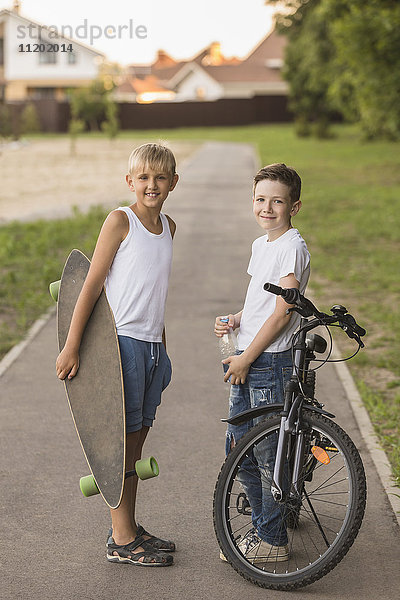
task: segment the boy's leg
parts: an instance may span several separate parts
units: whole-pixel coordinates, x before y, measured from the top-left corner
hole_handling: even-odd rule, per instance
[[[237,477],[244,491],[252,509],[252,521],[255,528],[262,517],[262,493],[260,479],[260,474],[257,463],[252,453],[248,458],[244,459],[238,472]],[[244,384],[236,385],[231,385],[229,401],[229,418],[233,417],[242,412],[251,408],[248,381]],[[237,426],[228,424],[226,436],[226,446],[225,450],[227,456],[230,451],[249,430],[252,425],[252,421],[248,421]]]
[[[134,516],[138,479],[136,475],[126,480],[123,496],[120,506],[116,509],[111,509],[111,513],[113,532],[113,537],[116,544],[121,545],[126,545],[135,539],[137,532],[137,527]],[[136,460],[141,459],[142,448],[149,429],[148,427],[144,427],[138,431],[127,434],[126,461],[126,470],[133,470]],[[138,552],[143,550],[137,549]]]
[[[127,435],[126,458],[126,470],[133,470],[136,462],[141,458],[143,445],[154,417],[146,420],[144,413],[144,409],[149,383],[149,371],[154,367],[153,344],[124,336],[119,336],[119,341],[124,381]],[[123,561],[129,553],[128,561],[132,562],[131,555],[140,553],[144,551],[147,556],[139,557],[139,561],[145,563],[153,563],[159,566],[172,564],[172,558],[161,552],[158,548],[144,543],[150,537],[142,532],[138,536],[138,528],[135,518],[135,510],[138,479],[136,475],[127,479],[121,503],[118,509],[111,510],[112,526],[112,539],[108,538],[107,544],[108,550],[108,559],[113,561],[114,556],[123,556]],[[142,542],[146,548],[134,545]],[[128,548],[114,548],[127,546],[128,543]]]
[[[136,460],[140,459],[143,445],[149,429],[142,426],[142,413],[143,399],[145,392],[145,362],[143,353],[144,343],[126,336],[118,336],[124,381],[126,420],[127,431],[126,446],[126,471],[133,470]],[[125,545],[135,539],[137,532],[137,528],[134,517],[134,511],[138,479],[136,475],[126,480],[121,505],[115,510],[111,510],[113,537],[115,542],[119,545]]]
[[[129,470],[133,470],[136,462],[142,458],[142,451],[145,440],[149,431],[150,427],[143,427],[139,432],[139,439],[135,449],[133,457],[131,459]],[[137,525],[135,517],[135,513],[137,490],[139,478],[135,475],[130,478],[131,492],[131,514],[133,527],[137,532]]]
[[[270,490],[276,457],[277,441],[277,435],[264,441],[260,442],[254,450],[255,459],[259,466],[259,471],[261,475],[260,484],[260,493],[262,505],[262,509],[258,515],[257,524],[257,531],[260,538],[274,546],[282,546],[287,544],[287,533],[281,506],[274,501]],[[284,401],[284,384],[291,375],[291,353],[288,351],[280,353],[264,353],[252,364],[256,367],[250,370],[249,374],[250,402],[252,407],[257,407],[266,404],[274,404]],[[254,420],[255,425],[264,418],[263,417]]]

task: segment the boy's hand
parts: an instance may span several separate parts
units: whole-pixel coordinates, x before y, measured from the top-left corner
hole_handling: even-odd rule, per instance
[[[224,381],[227,383],[230,377],[230,383],[234,385],[244,384],[251,364],[243,355],[234,355],[227,358],[222,361],[223,364],[228,364],[229,368],[224,377]]]
[[[56,369],[57,375],[60,380],[64,380],[68,375],[68,379],[72,379],[76,374],[79,368],[79,353],[74,351],[69,350],[66,346],[59,355],[56,361]]]
[[[235,329],[235,316],[232,314],[228,314],[230,315],[220,316],[216,317],[215,323],[214,332],[217,337],[222,337],[223,335],[228,333],[229,329],[230,328]],[[220,321],[224,318],[228,318],[228,324]]]

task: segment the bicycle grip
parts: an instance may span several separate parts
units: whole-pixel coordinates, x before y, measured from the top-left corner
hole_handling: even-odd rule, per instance
[[[277,295],[282,296],[285,301],[289,304],[296,304],[297,306],[301,306],[301,302],[307,300],[301,296],[298,289],[294,288],[283,288],[267,282],[264,286],[264,290]]]
[[[282,295],[283,288],[282,288],[271,283],[265,283],[264,286],[264,290],[272,293],[276,295]]]

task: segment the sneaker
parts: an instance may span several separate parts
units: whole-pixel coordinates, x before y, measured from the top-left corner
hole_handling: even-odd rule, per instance
[[[251,530],[238,544],[238,548],[247,559],[254,564],[270,562],[276,562],[287,561],[289,558],[289,552],[288,545],[278,546],[271,545],[267,542],[260,539],[255,530]]]

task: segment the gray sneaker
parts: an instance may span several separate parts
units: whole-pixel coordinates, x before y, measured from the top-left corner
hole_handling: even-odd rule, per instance
[[[255,530],[250,530],[238,544],[238,548],[246,558],[246,559],[255,564],[270,562],[276,562],[287,561],[289,558],[289,552],[288,545],[278,546],[271,545],[267,542],[260,539]]]

